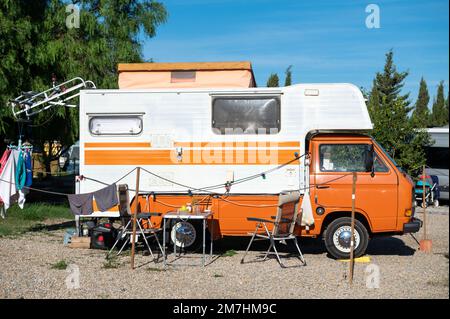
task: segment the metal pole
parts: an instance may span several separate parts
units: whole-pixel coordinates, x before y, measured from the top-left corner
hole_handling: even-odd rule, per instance
[[[136,223],[138,210],[139,198],[139,193],[140,173],[140,167],[137,167],[136,176],[136,186],[135,203],[135,207],[133,217],[132,241],[131,256],[131,269],[134,269],[135,249],[136,233]]]
[[[206,222],[206,218],[204,215],[203,222],[203,267],[205,267],[206,262],[205,258],[206,260],[205,251],[205,236]]]
[[[163,247],[163,261],[164,269],[166,266],[166,217],[165,219],[163,215]]]
[[[426,240],[427,238],[427,231],[426,212],[426,185],[425,187],[426,180],[425,175],[426,167],[425,165],[423,166],[422,181],[423,194],[422,198],[423,216],[423,224],[424,229],[423,236],[423,240]]]
[[[349,282],[351,286],[353,282],[354,262],[354,244],[355,246],[354,238],[355,216],[355,198],[356,188],[357,174],[356,172],[353,172],[352,193],[352,200],[351,221],[351,231],[350,250],[349,273]]]

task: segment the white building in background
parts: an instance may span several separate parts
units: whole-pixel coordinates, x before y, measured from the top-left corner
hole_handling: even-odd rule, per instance
[[[440,199],[449,200],[449,126],[447,125],[443,127],[428,128],[427,131],[431,136],[433,143],[431,146],[426,148],[427,166],[426,173],[429,175],[435,175],[438,177],[439,181]]]

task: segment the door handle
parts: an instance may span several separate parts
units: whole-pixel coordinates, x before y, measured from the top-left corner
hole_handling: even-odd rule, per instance
[[[328,185],[317,185],[316,188],[319,189],[326,189],[331,187]]]

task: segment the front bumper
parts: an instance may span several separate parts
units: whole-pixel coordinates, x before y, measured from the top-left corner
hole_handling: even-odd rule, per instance
[[[404,224],[403,227],[403,233],[415,233],[419,231],[423,224],[423,222],[419,219],[412,217],[414,218],[411,218],[410,222]]]

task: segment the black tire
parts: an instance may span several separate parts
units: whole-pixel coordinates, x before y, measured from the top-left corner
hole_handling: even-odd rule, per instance
[[[202,235],[203,227],[203,222],[197,222],[177,220],[172,220],[167,230],[166,234],[168,238],[166,238],[166,243],[169,243],[169,249],[173,250],[174,243],[173,236],[177,236],[180,244],[184,241],[185,243],[182,250],[189,251],[195,251],[202,247],[203,239],[203,233]],[[208,228],[206,231],[205,235],[206,239],[206,242],[208,242],[209,236]],[[174,226],[181,230],[177,235]],[[177,243],[177,251],[181,246]],[[181,233],[185,230],[185,234]],[[181,225],[181,229],[179,228]]]
[[[328,225],[324,232],[323,237],[327,251],[333,257],[337,259],[348,259],[350,256],[350,246],[349,241],[351,236],[348,235],[351,228],[351,217],[342,217],[334,220]],[[355,244],[354,257],[356,258],[362,256],[365,252],[367,248],[369,240],[369,233],[365,226],[359,221],[355,219]]]

